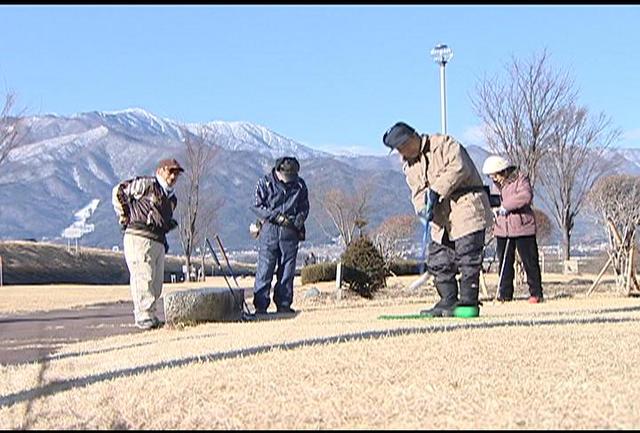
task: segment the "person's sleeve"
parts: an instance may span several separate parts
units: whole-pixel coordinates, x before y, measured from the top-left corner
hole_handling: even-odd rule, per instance
[[[426,206],[426,196],[429,185],[421,180],[422,178],[419,172],[421,165],[417,164],[412,167],[405,163],[403,166],[403,170],[406,182],[411,192],[411,199],[416,215]],[[424,177],[426,178],[426,173],[424,173]]]
[[[454,139],[450,137],[443,142],[439,151],[442,152],[442,165],[436,173],[432,182],[431,189],[435,191],[442,199],[449,197],[471,173],[470,169],[464,161],[462,154],[463,149],[459,143]]]
[[[127,187],[130,181],[124,181],[117,184],[112,190],[112,204],[115,212],[118,217],[125,216],[129,216],[129,199],[127,195]]]
[[[301,180],[302,189],[301,189],[300,200],[298,208],[298,212],[295,218],[294,224],[299,231],[303,226],[309,214],[310,208],[308,197],[308,190],[305,182]]]
[[[277,217],[278,213],[269,209],[267,205],[268,201],[268,189],[266,183],[263,178],[256,183],[255,198],[254,204],[252,210],[259,219],[274,222],[274,219]]]
[[[503,190],[502,201],[502,205],[507,211],[512,212],[523,207],[532,204],[533,194],[531,186],[527,176],[522,174],[517,178],[515,188],[509,189],[507,193]]]

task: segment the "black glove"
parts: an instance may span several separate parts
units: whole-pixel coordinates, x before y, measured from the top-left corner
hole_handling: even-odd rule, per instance
[[[168,224],[168,227],[167,232],[168,232],[178,227],[178,223],[175,219],[171,219]]]
[[[165,238],[164,243],[165,254],[167,254],[169,250],[169,245],[166,239]]]
[[[300,214],[296,216],[294,223],[295,226],[299,231],[303,229],[305,220],[303,215],[301,214]]]

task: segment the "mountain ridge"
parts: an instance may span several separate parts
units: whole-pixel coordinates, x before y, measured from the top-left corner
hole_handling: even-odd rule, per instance
[[[224,198],[224,205],[220,208],[217,230],[229,249],[256,248],[247,228],[254,218],[251,209],[256,181],[270,170],[276,157],[287,155],[295,156],[301,160],[301,175],[307,183],[313,203],[307,231],[309,244],[332,242],[319,226],[324,216],[318,202],[321,191],[338,187],[353,193],[360,181],[372,184],[373,208],[368,228],[372,228],[393,214],[413,213],[409,198],[409,190],[401,170],[401,163],[398,155],[339,155],[312,148],[260,125],[242,121],[212,121],[204,123],[184,123],[162,118],[140,108],[115,111],[79,113],[68,117],[50,114],[29,117],[30,131],[24,144],[11,153],[0,171],[0,200],[3,204],[0,214],[0,237],[4,239],[32,238],[64,243],[61,233],[75,222],[74,214],[94,200],[99,203],[87,222],[96,228],[80,240],[84,245],[109,248],[123,243],[111,204],[111,190],[117,182],[138,175],[152,175],[158,160],[168,156],[180,157],[184,149],[184,130],[194,135],[201,127],[208,131],[218,151],[212,172],[208,173],[203,183],[203,190]],[[640,174],[640,149],[619,149],[613,155],[626,167],[623,171],[632,174]],[[480,167],[489,152],[478,146],[466,146],[476,166]],[[174,234],[169,238],[172,251],[179,251],[179,242]]]

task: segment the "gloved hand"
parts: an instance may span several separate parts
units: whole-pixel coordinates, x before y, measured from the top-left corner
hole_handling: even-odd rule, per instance
[[[418,212],[418,216],[420,220],[420,221],[423,225],[427,225],[433,218],[433,209],[428,207],[429,206],[425,206]]]
[[[433,214],[435,205],[439,200],[440,197],[438,193],[430,189],[427,195],[427,202],[425,206],[417,213],[423,225],[425,225],[430,222],[433,218]]]
[[[280,213],[276,216],[275,221],[275,223],[280,225],[283,226],[289,226],[291,223],[287,217],[284,214]]]
[[[169,222],[168,227],[168,231],[170,231],[178,227],[178,223],[175,219],[171,219]]]
[[[294,221],[294,225],[298,230],[302,230],[304,226],[304,217],[302,214],[298,214],[300,215],[297,215]]]
[[[120,225],[122,230],[125,230],[129,222],[129,217],[125,215],[120,215],[118,219],[119,225]]]

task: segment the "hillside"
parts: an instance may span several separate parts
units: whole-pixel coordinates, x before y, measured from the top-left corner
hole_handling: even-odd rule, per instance
[[[47,243],[20,241],[5,241],[0,243],[0,256],[2,260],[2,276],[4,285],[24,284],[56,284],[65,283],[88,284],[127,284],[130,280],[123,253],[96,248],[81,247],[76,254],[74,246],[69,251],[66,246]],[[165,265],[165,274],[181,272],[182,262],[178,257],[168,256]]]
[[[362,183],[370,184],[372,197],[368,229],[373,229],[390,216],[413,212],[398,155],[336,155],[316,150],[274,132],[265,127],[245,122],[215,121],[199,125],[178,123],[169,119],[162,119],[139,108],[112,112],[89,112],[67,117],[48,115],[30,117],[30,133],[25,143],[10,154],[0,172],[0,240],[26,239],[65,244],[68,237],[83,233],[80,244],[108,249],[118,245],[122,250],[122,238],[111,203],[111,188],[121,180],[138,175],[152,175],[158,160],[173,155],[183,162],[184,138],[202,126],[213,136],[210,144],[218,149],[212,168],[206,173],[201,188],[205,196],[221,204],[216,207],[216,224],[207,235],[211,238],[217,231],[229,251],[256,250],[256,244],[247,231],[255,217],[251,210],[256,181],[270,170],[276,157],[287,154],[297,156],[301,163],[301,175],[308,185],[311,203],[306,245],[320,246],[330,244],[337,233],[328,233],[320,226],[329,220],[320,203],[323,191],[339,188],[352,195]],[[639,172],[640,151],[621,150],[610,157],[620,172],[635,174]],[[586,221],[576,225],[574,244],[599,234],[593,224]],[[466,146],[477,168],[481,166],[488,152],[479,146]],[[180,253],[180,245],[175,232],[169,235],[170,253]],[[545,196],[543,191],[537,191],[537,197]]]

